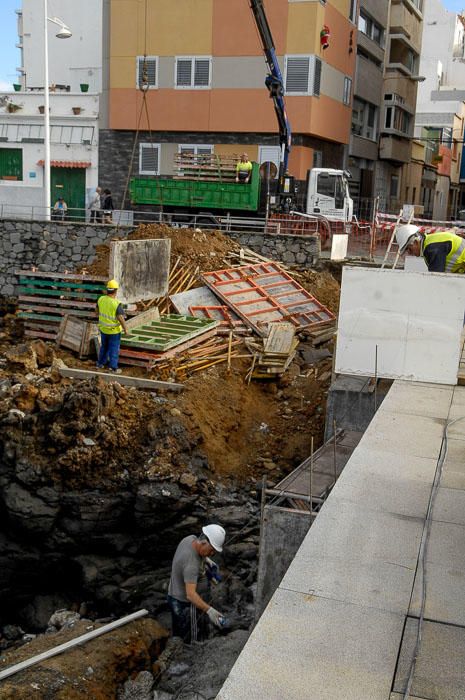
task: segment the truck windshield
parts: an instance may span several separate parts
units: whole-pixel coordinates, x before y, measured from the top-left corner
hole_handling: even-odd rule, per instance
[[[344,208],[345,189],[343,179],[341,175],[323,173],[319,173],[317,181],[317,194],[334,198],[335,202],[335,208],[340,209]]]

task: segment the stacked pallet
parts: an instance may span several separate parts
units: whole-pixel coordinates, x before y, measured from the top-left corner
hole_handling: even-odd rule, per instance
[[[249,351],[253,353],[253,358],[252,365],[246,379],[272,378],[282,375],[288,368],[295,356],[299,342],[295,335],[295,326],[291,323],[282,321],[269,324],[269,331],[267,336],[262,338],[260,342],[253,341],[246,339],[245,343]]]
[[[241,157],[237,156],[222,156],[211,153],[194,153],[182,152],[175,155],[174,163],[175,177],[212,181],[234,181],[236,174],[236,166]]]
[[[314,347],[316,347],[322,344],[334,339],[336,335],[337,328],[336,327],[336,322],[330,322],[326,324],[317,328],[305,330],[305,334],[311,342]]]
[[[18,274],[20,283],[18,301],[19,311],[18,316],[24,320],[25,335],[30,337],[51,339],[55,340],[61,321],[69,313],[83,321],[96,322],[96,306],[98,298],[104,291],[107,278],[75,274],[20,271]]]

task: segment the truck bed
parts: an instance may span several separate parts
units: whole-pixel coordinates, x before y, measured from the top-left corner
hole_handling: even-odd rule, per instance
[[[258,164],[253,163],[252,177],[248,184],[241,184],[234,181],[182,178],[176,179],[164,176],[140,178],[132,178],[130,184],[130,196],[132,204],[141,204],[161,206],[165,207],[210,210],[229,210],[258,211],[259,202],[260,182]]]

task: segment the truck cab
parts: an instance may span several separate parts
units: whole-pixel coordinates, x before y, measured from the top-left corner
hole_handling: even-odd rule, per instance
[[[326,168],[313,168],[309,173],[307,181],[307,200],[306,213],[310,215],[326,217],[328,220],[348,222],[352,221],[353,209],[353,201],[350,197],[346,173],[342,170]]]

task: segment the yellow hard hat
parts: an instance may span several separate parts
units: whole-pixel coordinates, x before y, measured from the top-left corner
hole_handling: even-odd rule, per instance
[[[106,285],[107,290],[117,290],[119,287],[118,283],[115,279],[111,279],[113,280],[108,281],[107,286]]]

